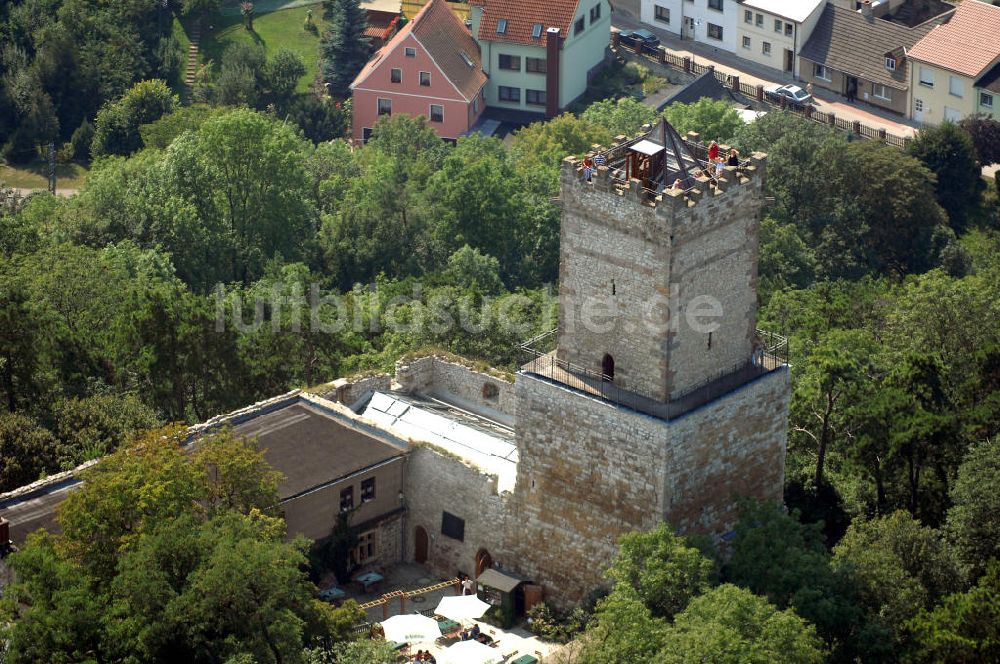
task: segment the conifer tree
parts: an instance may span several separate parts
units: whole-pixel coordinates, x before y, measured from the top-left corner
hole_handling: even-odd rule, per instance
[[[322,77],[328,88],[331,95],[343,98],[349,96],[349,86],[368,60],[370,49],[368,38],[364,34],[367,24],[365,13],[358,0],[324,0],[324,17],[330,25],[323,35],[320,44]]]

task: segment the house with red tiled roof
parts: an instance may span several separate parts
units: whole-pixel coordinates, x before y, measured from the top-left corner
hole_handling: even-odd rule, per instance
[[[431,0],[377,52],[361,71],[351,85],[353,93],[352,111],[353,138],[359,141],[367,140],[380,116],[401,113],[412,116],[424,116],[442,138],[453,140],[466,133],[475,125],[485,107],[484,91],[487,81],[480,57],[479,47],[467,28],[452,12],[445,0]]]
[[[591,78],[603,66],[610,38],[611,6],[608,0],[470,0],[471,33],[479,44],[483,66],[490,76],[485,93],[488,106],[552,117],[584,93]]]
[[[1000,118],[1000,7],[975,0],[964,0],[958,4],[949,21],[935,27],[909,51],[908,56],[912,62],[911,73],[912,102],[910,117],[917,122],[935,125],[947,120],[955,122],[970,114],[985,113]]]

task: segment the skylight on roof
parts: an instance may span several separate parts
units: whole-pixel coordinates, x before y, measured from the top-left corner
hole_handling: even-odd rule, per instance
[[[535,23],[532,30],[532,38],[539,39],[541,35],[543,27],[541,23]]]
[[[473,61],[469,55],[469,54],[462,50],[460,54],[465,63],[471,68],[475,66]]]
[[[497,34],[503,34],[506,32],[507,24],[507,20],[500,18],[497,23]]]

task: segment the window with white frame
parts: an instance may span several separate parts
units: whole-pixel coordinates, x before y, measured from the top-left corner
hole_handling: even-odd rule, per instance
[[[708,8],[718,11],[724,11],[723,6],[723,0],[708,0]]]
[[[543,74],[547,72],[547,60],[544,58],[525,57],[525,71],[531,73],[536,73]]]
[[[980,106],[987,108],[993,108],[993,95],[989,93],[981,92],[980,95]]]
[[[520,103],[520,88],[504,86],[498,86],[498,100],[504,102],[511,102]]]
[[[707,23],[707,33],[709,38],[722,41],[723,37],[723,27],[712,23]]]
[[[885,85],[879,84],[873,84],[872,90],[873,92],[873,96],[876,98],[887,101],[891,101],[891,94],[889,89]]]
[[[505,34],[507,27],[507,20],[502,18],[497,21],[497,34]]]
[[[430,104],[430,113],[429,117],[430,121],[438,123],[443,122],[443,105]]]
[[[546,94],[544,90],[525,89],[526,99],[526,103],[530,105],[535,105],[544,106],[546,103]]]
[[[542,33],[543,25],[540,23],[534,23],[532,30],[532,39],[540,39]]]
[[[654,19],[659,22],[666,24],[670,24],[670,12],[669,8],[659,5],[654,5]]]
[[[431,72],[420,71],[419,74],[419,86],[431,86]]]
[[[391,82],[396,84],[401,83],[402,74],[401,73],[401,69],[397,68],[391,68],[391,76],[390,78]]]
[[[896,62],[895,58],[891,57],[886,57],[885,62],[885,66],[887,70],[891,71],[895,71],[896,66]]]
[[[949,81],[949,94],[960,98],[964,96],[964,86],[963,82],[960,78],[950,74]]]
[[[744,13],[744,19],[745,23],[750,24],[754,23],[753,22],[753,12],[749,10],[745,10]]]
[[[377,115],[391,115],[392,109],[392,103],[391,99],[381,98],[377,98]]]
[[[498,54],[498,65],[500,69],[516,71],[520,71],[521,67],[521,60],[520,56],[516,56],[505,54]]]
[[[827,67],[823,65],[819,64],[814,64],[814,77],[828,82],[831,81],[830,73]]]
[[[783,26],[783,21],[775,18],[774,23],[774,30],[775,32],[780,34],[782,32]]]
[[[751,47],[751,38],[748,36],[743,36],[742,40],[742,44],[743,48],[750,49]]]
[[[375,499],[376,495],[375,490],[375,478],[371,477],[361,481],[361,485],[360,496],[362,504],[369,502]]]
[[[762,42],[762,54],[768,57],[771,53],[771,45],[770,43],[765,41],[766,42]]]
[[[415,57],[416,53],[415,48],[411,47],[405,47],[404,49],[404,53],[405,57]]]
[[[922,86],[932,88],[934,87],[934,74],[932,70],[923,66],[919,66],[919,84]]]
[[[761,14],[756,14],[755,21],[756,26],[762,28],[764,23],[764,16]]]

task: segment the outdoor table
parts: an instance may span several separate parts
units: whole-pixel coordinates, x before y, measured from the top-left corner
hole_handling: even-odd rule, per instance
[[[359,583],[362,587],[364,592],[368,592],[372,586],[382,581],[384,577],[377,572],[371,571],[356,577],[355,581]]]
[[[526,654],[511,662],[511,664],[536,664],[540,661],[537,658],[530,654]]]
[[[330,601],[346,598],[346,593],[341,589],[336,586],[331,586],[319,592],[319,598],[323,600]]]
[[[453,620],[445,619],[440,621],[438,625],[442,634],[444,635],[457,630],[460,628],[460,624]]]

